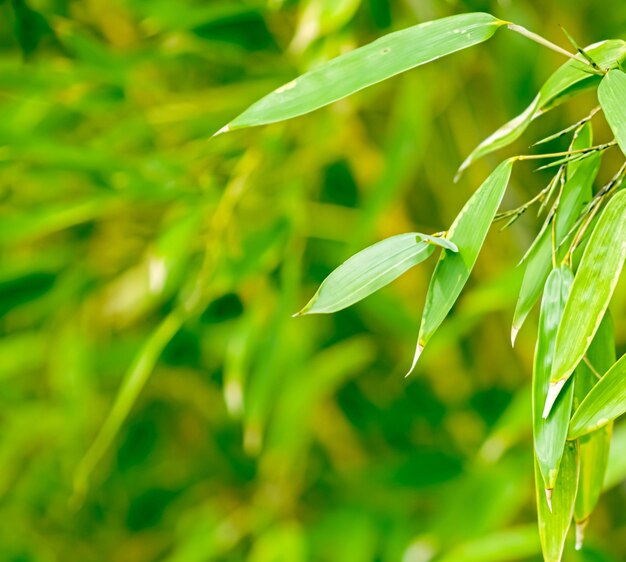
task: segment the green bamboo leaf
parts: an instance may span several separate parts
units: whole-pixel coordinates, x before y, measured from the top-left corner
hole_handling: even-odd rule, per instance
[[[544,418],[548,415],[553,404],[561,389],[585,354],[602,320],[618,280],[626,258],[626,191],[620,191],[611,199],[602,213],[587,244],[568,299],[558,331],[549,391],[544,411]]]
[[[576,545],[579,550],[582,546],[584,531],[588,520],[596,505],[603,488],[603,484],[608,462],[613,423],[610,423],[603,427],[579,438],[580,474],[574,517],[576,522]],[[608,312],[602,322],[587,352],[588,365],[583,362],[576,368],[575,377],[574,407],[577,408],[598,381],[597,375],[602,376],[607,372],[615,361],[615,348],[613,322]]]
[[[547,419],[542,419],[542,412],[549,386],[549,381],[554,354],[556,335],[573,279],[573,274],[569,268],[563,266],[552,270],[546,282],[541,307],[533,373],[533,432],[536,458],[542,477],[548,501],[554,489],[566,441],[573,400],[573,385],[569,384],[567,390],[562,392],[554,408],[551,416]]]
[[[558,478],[553,492],[550,506],[542,489],[543,482],[538,463],[535,462],[536,495],[538,510],[538,521],[540,540],[545,562],[560,562],[563,553],[564,545],[573,515],[578,478],[578,452],[575,442],[567,442],[564,451]]]
[[[280,87],[251,106],[219,132],[224,132],[234,129],[271,123],[288,119],[313,111],[376,83],[423,64],[482,42],[490,38],[504,22],[486,13],[471,13],[453,16],[425,23],[386,35],[367,45],[342,55]]]
[[[501,127],[476,147],[465,160],[459,169],[457,177],[476,160],[492,152],[507,146],[519,138],[533,120],[554,107],[569,96],[565,95],[572,87],[576,87],[576,93],[581,90],[578,86],[592,87],[597,82],[597,78],[589,74],[584,63],[570,60],[557,69],[544,84],[537,95],[527,108],[519,115]],[[589,46],[585,49],[601,67],[610,67],[621,63],[626,57],[626,42],[619,40],[609,40]]]
[[[80,504],[87,490],[89,476],[114,439],[153,370],[163,350],[182,325],[186,316],[182,310],[177,308],[164,318],[142,347],[127,372],[110,411],[106,419],[90,447],[78,465],[74,477],[74,503]]]
[[[577,219],[585,204],[592,198],[592,186],[599,170],[601,155],[595,154],[579,163],[573,163],[568,166],[568,179],[563,187],[555,220],[555,242],[558,247]],[[539,297],[552,266],[552,233],[549,227],[542,231],[525,258],[525,271],[512,323],[512,341],[514,344],[516,336]],[[587,123],[582,129],[572,145],[573,150],[583,149],[592,145],[592,131],[591,124]],[[567,248],[563,248],[557,257],[562,257]]]
[[[458,181],[462,173],[473,163],[480,158],[503,147],[507,146],[520,137],[532,120],[538,110],[541,95],[537,95],[526,109],[520,114],[502,126],[484,140],[468,155],[459,168],[455,177],[455,181]]]
[[[514,346],[518,334],[526,319],[538,300],[552,265],[552,252],[551,229],[547,228],[541,232],[526,258],[524,274],[513,317],[511,332],[511,342]]]
[[[443,252],[432,276],[427,295],[416,348],[412,365],[407,375],[412,372],[423,349],[455,303],[468,278],[475,263],[490,226],[506,190],[514,161],[510,159],[501,163],[483,183],[467,202],[453,223],[446,237],[458,246],[459,253]]]
[[[626,354],[617,361],[587,395],[573,415],[570,426],[569,438],[574,439],[604,426],[626,412]]]
[[[337,312],[361,300],[390,283],[413,266],[425,260],[433,253],[435,246],[439,246],[453,252],[458,250],[454,244],[442,238],[416,233],[407,233],[394,236],[379,242],[355,254],[336,269],[324,280],[316,293],[309,302],[296,316],[307,314]]]
[[[598,89],[598,99],[608,122],[623,153],[626,154],[626,74],[620,70],[615,69],[608,72],[601,82]]]

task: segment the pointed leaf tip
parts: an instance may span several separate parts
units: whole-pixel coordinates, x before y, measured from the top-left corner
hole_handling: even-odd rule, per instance
[[[221,128],[212,135],[212,138],[216,137],[222,134],[229,132],[231,129],[230,124],[227,124]]]
[[[576,522],[575,536],[576,534],[575,549],[576,551],[580,551],[583,546],[586,527],[588,523],[588,519],[581,522]]]
[[[469,165],[469,161],[468,163],[467,158],[459,167],[457,170],[453,179],[453,181],[455,184],[459,182],[464,172],[467,168]]]
[[[515,345],[516,340],[519,332],[519,328],[515,326],[513,326],[511,330],[511,343],[512,349]]]
[[[545,419],[547,419],[554,404],[559,395],[559,394],[565,383],[567,379],[563,379],[554,383],[550,383],[543,412],[542,417]]]
[[[459,253],[444,252],[433,272],[426,297],[419,335],[419,339],[422,345],[426,345],[455,304],[473,268],[508,184],[513,163],[510,159],[500,164],[485,180],[466,203],[448,230],[447,239],[457,245]]]
[[[352,256],[328,275],[307,305],[301,310],[299,314],[326,314],[342,310],[362,300],[390,283],[414,266],[428,258],[435,250],[435,246],[449,246],[449,241],[419,233],[404,233],[382,240]]]
[[[406,373],[405,378],[409,377],[414,370],[422,353],[424,349],[424,345],[419,341],[418,341],[415,352],[412,364],[408,372]]]
[[[553,489],[547,488],[545,488],[546,503],[547,503],[549,510],[552,514],[553,511],[552,504],[552,499]]]
[[[296,318],[301,317],[308,314],[311,308],[315,301],[317,294],[303,307],[303,308],[293,314],[292,313],[292,318]]]

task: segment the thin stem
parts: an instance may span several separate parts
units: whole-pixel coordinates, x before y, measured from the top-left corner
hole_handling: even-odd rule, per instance
[[[560,174],[559,179],[560,189],[552,208],[550,212],[551,226],[551,255],[553,268],[557,268],[557,253],[556,230],[556,220],[560,202],[565,185],[565,167],[563,166],[559,169]]]
[[[512,23],[510,23],[506,26],[513,31],[518,33],[539,44],[560,54],[589,66],[595,73],[602,74],[591,66],[588,61],[568,51],[537,34],[528,30],[522,26]]]
[[[587,148],[568,151],[552,153],[548,153],[532,155],[520,155],[513,158],[518,161],[527,160],[542,159],[546,158],[567,157],[571,155],[591,153],[597,151],[605,150],[617,144],[615,140],[606,143]]]
[[[548,191],[550,190],[551,185],[550,183],[547,187],[542,190],[535,196],[531,199],[522,205],[514,209],[497,214],[494,218],[493,222],[498,222],[505,219],[515,215],[520,215],[524,213],[534,203],[543,199]]]
[[[620,168],[610,181],[601,188],[583,210],[580,216],[562,240],[559,247],[561,247],[579,227],[589,213],[594,212],[601,203],[603,198],[611,193],[620,186],[626,174],[626,162],[624,162]],[[569,253],[572,251],[570,247]]]
[[[532,146],[537,146],[549,142],[558,138],[576,129],[576,131],[573,137],[572,142],[575,140],[581,127],[586,123],[592,119],[594,115],[600,111],[601,107],[598,105],[585,117],[579,121],[554,134],[551,135],[534,143]]]
[[[554,270],[557,267],[556,252],[556,220],[552,220],[551,227],[551,252],[552,266]]]
[[[576,234],[576,236],[573,241],[567,252],[567,256],[571,264],[571,262],[574,255],[574,252],[580,243],[584,236],[587,229],[593,220],[597,213],[600,208],[600,205],[596,205],[589,214],[586,221],[585,221]]]
[[[595,194],[590,202],[586,205],[578,219],[563,238],[559,245],[559,250],[564,244],[570,238],[584,220],[588,213],[601,203],[603,198],[619,186],[626,175],[626,162],[624,162],[618,171],[609,182],[605,185]]]
[[[583,358],[584,361],[587,366],[597,379],[601,379],[602,377],[593,366],[587,356],[586,354]]]
[[[565,166],[561,165],[559,169],[548,185],[549,190],[548,194],[545,199],[540,206],[538,210],[537,215],[539,217],[551,199],[557,184],[561,183],[561,187],[559,193],[559,195],[554,203],[558,203],[562,189]]]
[[[606,195],[610,193],[616,189],[620,186],[626,174],[626,162],[624,162],[618,171],[608,183],[600,189],[596,195],[596,197],[601,197]]]
[[[593,68],[597,70],[601,70],[600,68],[590,55],[588,55],[584,49],[580,47],[573,37],[567,31],[563,26],[560,26],[562,30],[572,45],[589,63]]]
[[[561,166],[558,172],[550,181],[546,187],[542,189],[539,193],[519,207],[497,214],[494,218],[492,222],[498,222],[505,219],[510,219],[500,230],[504,230],[518,219],[536,202],[542,202],[537,216],[539,216],[542,210],[551,199],[556,186],[561,179],[561,186],[558,194],[550,212],[546,219],[546,223],[550,222],[556,211],[562,193],[564,182],[564,173],[565,166]]]
[[[600,205],[596,205],[591,211],[588,215],[586,219],[578,231],[567,252],[562,262],[569,262],[571,266],[573,255],[575,250],[582,240],[587,229],[588,228],[600,207]]]

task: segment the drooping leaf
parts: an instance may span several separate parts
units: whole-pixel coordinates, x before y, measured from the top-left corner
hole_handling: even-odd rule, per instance
[[[569,437],[573,439],[579,437],[604,426],[626,412],[626,354],[617,361],[587,395],[573,415],[570,426]]]
[[[394,236],[379,242],[357,253],[337,268],[325,279],[316,293],[310,301],[298,314],[331,313],[345,308],[363,299],[391,282],[412,267],[428,258],[433,252],[436,245],[454,252],[457,246],[442,238],[415,233],[407,233]]]
[[[581,548],[584,533],[584,529],[602,491],[608,460],[613,423],[610,423],[603,427],[579,438],[580,474],[575,507],[575,519],[577,527],[577,548]],[[587,356],[590,367],[583,361],[577,368],[575,374],[574,407],[578,408],[585,397],[598,382],[597,376],[603,376],[615,361],[615,348],[613,324],[610,314],[607,312],[587,352]]]
[[[555,241],[557,248],[577,219],[586,202],[591,199],[593,183],[598,173],[601,157],[598,153],[580,162],[570,164],[567,170],[568,178],[563,188],[555,220]],[[539,297],[552,266],[552,235],[551,228],[545,228],[541,233],[524,260],[526,267],[514,315],[512,326],[512,337],[513,341]],[[587,123],[582,129],[572,144],[572,149],[576,150],[592,146],[592,133],[591,124]],[[557,257],[561,257],[567,248],[562,248]]]
[[[456,301],[468,278],[475,263],[488,231],[505,192],[510,177],[513,160],[508,160],[501,163],[489,176],[467,202],[454,221],[448,232],[447,238],[458,246],[458,253],[443,251],[435,269],[429,286],[413,362],[409,374],[414,368],[421,352],[439,326],[443,321]]]
[[[538,94],[526,109],[520,114],[499,128],[491,135],[484,140],[468,155],[459,168],[456,175],[455,180],[458,180],[461,174],[474,162],[485,155],[504,147],[515,141],[521,135],[533,118],[537,111],[540,98]]]
[[[277,122],[307,113],[343,98],[362,89],[410,69],[489,39],[504,22],[486,13],[463,14],[428,22],[386,35],[369,44],[342,55],[280,87],[251,106],[223,129],[228,130]]]
[[[545,562],[560,562],[563,552],[566,537],[571,524],[574,508],[578,479],[578,450],[575,442],[567,442],[564,450],[559,473],[551,498],[551,507],[547,501],[546,496],[542,488],[543,483],[538,463],[535,462],[536,496],[538,509],[538,522],[540,539]]]
[[[608,122],[623,153],[626,154],[626,74],[620,70],[615,69],[609,71],[602,80],[598,88],[598,99]]]
[[[602,320],[618,280],[626,258],[626,191],[620,191],[610,200],[601,215],[586,246],[567,301],[557,336],[555,355],[550,382],[550,388],[543,415],[547,416],[559,392],[585,354]]]
[[[590,87],[597,82],[597,77],[590,75],[584,63],[571,60],[565,63],[550,76],[529,106],[519,115],[501,127],[476,147],[465,160],[459,169],[459,174],[478,159],[494,151],[509,145],[520,137],[532,121],[562,101],[561,97],[571,88],[575,86],[586,86]],[[585,49],[601,67],[610,67],[620,63],[626,58],[626,42],[619,40],[609,40],[589,46]]]
[[[74,500],[79,503],[82,499],[87,489],[89,476],[98,462],[112,443],[154,368],[163,350],[182,325],[185,319],[185,314],[182,310],[177,308],[164,318],[141,348],[127,372],[108,415],[92,444],[80,462],[76,470],[74,478]]]
[[[546,493],[550,494],[555,485],[566,440],[572,407],[573,393],[573,385],[569,384],[567,389],[562,392],[549,419],[542,419],[542,412],[549,386],[549,381],[553,359],[556,335],[573,279],[573,275],[569,267],[563,266],[552,270],[546,282],[541,307],[533,373],[533,429],[535,452]]]

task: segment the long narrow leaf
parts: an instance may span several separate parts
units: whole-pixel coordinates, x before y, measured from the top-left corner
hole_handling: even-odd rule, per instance
[[[578,478],[578,452],[575,442],[568,442],[565,447],[559,475],[552,496],[551,507],[548,503],[541,487],[542,479],[538,464],[535,461],[535,478],[536,478],[539,533],[545,562],[560,562],[563,552],[566,537],[571,524],[573,514]]]
[[[531,104],[519,115],[501,127],[476,147],[465,160],[459,169],[458,175],[462,172],[476,160],[494,151],[509,145],[521,136],[532,121],[536,118],[557,105],[556,101],[562,101],[562,97],[572,86],[591,86],[597,82],[596,77],[591,75],[587,72],[583,63],[571,60],[565,63],[548,78]],[[589,46],[585,49],[601,67],[610,67],[620,63],[626,58],[626,42],[619,40],[609,40]]]
[[[503,197],[510,178],[513,160],[508,160],[501,163],[483,183],[467,202],[451,226],[447,238],[458,246],[459,253],[444,251],[434,271],[429,287],[420,328],[416,350],[409,374],[414,368],[424,347],[445,318],[457,299],[467,280],[475,263],[493,219]]]
[[[580,468],[580,475],[575,508],[575,519],[577,527],[577,549],[582,546],[584,529],[602,491],[608,460],[613,423],[610,423],[603,427],[579,438]],[[576,409],[598,381],[597,376],[603,376],[615,361],[615,352],[614,331],[611,316],[607,312],[588,350],[587,355],[589,366],[583,361],[577,368],[575,374],[575,390],[574,405]]]
[[[320,313],[329,313],[341,310],[361,300],[390,283],[413,266],[427,259],[433,252],[435,246],[440,246],[452,251],[456,251],[456,246],[445,239],[416,233],[407,233],[388,238],[373,245],[354,255],[336,269],[325,279],[316,293],[310,301],[297,315]]]
[[[573,393],[573,385],[569,384],[567,390],[562,393],[554,408],[551,416],[547,419],[542,419],[542,411],[549,387],[549,380],[553,359],[556,335],[573,279],[573,274],[569,268],[563,266],[552,271],[547,279],[542,300],[534,362],[533,379],[533,431],[536,456],[546,492],[549,498],[555,485],[566,440],[572,407]]]
[[[410,69],[489,39],[504,22],[486,13],[469,13],[428,22],[389,34],[367,45],[340,56],[282,86],[255,103],[223,129],[228,130],[277,122],[307,113],[343,98],[362,89]]]
[[[573,415],[570,426],[569,438],[574,439],[604,426],[626,412],[626,355],[623,355],[609,370],[587,395]]]
[[[561,389],[585,354],[598,328],[608,306],[626,258],[626,191],[620,191],[610,200],[598,221],[584,251],[563,315],[557,336],[555,356],[550,383],[550,388],[544,411],[544,417],[548,415],[553,404]]]
[[[185,319],[185,315],[181,309],[174,309],[169,315],[165,317],[142,347],[126,374],[110,411],[106,419],[89,449],[80,462],[76,470],[74,481],[75,502],[80,502],[86,491],[90,474],[114,439],[153,370],[163,350],[182,325]]]
[[[623,153],[626,154],[626,74],[620,70],[616,69],[608,72],[601,82],[598,89],[598,99],[608,122]]]

